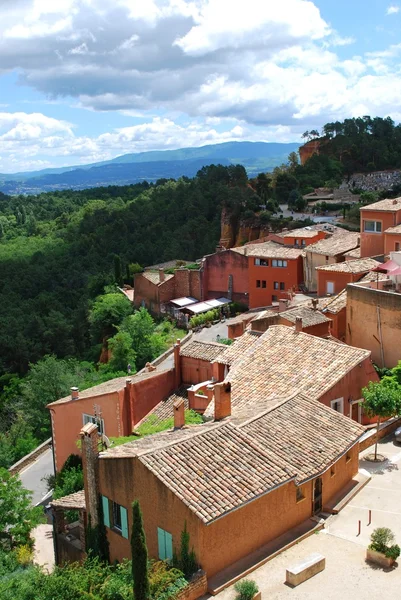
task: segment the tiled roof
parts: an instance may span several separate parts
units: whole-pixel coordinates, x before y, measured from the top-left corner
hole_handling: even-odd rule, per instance
[[[277,236],[282,238],[287,237],[311,238],[316,237],[317,234],[318,236],[318,230],[305,227],[306,228],[302,228],[291,230],[282,231],[281,233],[276,234]]]
[[[345,253],[344,256],[347,257],[354,258],[356,259],[361,258],[361,251],[360,247],[359,247]]]
[[[143,278],[144,277],[151,282],[156,285],[161,285],[173,277],[175,276],[171,274],[165,274],[164,279],[164,281],[160,281],[160,277],[158,272],[146,271],[142,273]]]
[[[401,197],[394,199],[385,199],[365,206],[361,207],[361,211],[382,211],[391,212],[401,210]]]
[[[319,304],[319,309],[325,312],[336,314],[346,307],[347,303],[347,293],[345,288],[340,293],[333,297],[322,299],[320,299],[321,303],[321,307]]]
[[[365,428],[349,418],[344,416],[325,406],[318,401],[309,399],[306,395],[298,395],[276,407],[262,416],[251,421],[239,428],[244,431],[260,445],[274,452],[281,465],[286,466],[287,470],[297,472],[296,483],[300,483],[323,472],[351,447],[364,432]]]
[[[264,311],[246,311],[248,312],[241,313],[241,314],[226,321],[227,326],[228,325],[232,325],[241,323],[244,321],[250,321],[255,319],[259,317]]]
[[[278,316],[287,320],[295,324],[296,320],[298,317],[302,318],[302,323],[303,327],[309,327],[323,323],[328,323],[332,320],[325,316],[318,310],[303,305],[301,306],[295,307],[281,313],[280,312]]]
[[[317,242],[308,246],[304,250],[305,253],[315,253],[330,256],[335,256],[346,252],[357,247],[359,244],[360,233],[353,233],[344,231],[344,233],[338,233],[329,238]]]
[[[75,509],[77,510],[86,508],[85,499],[85,494],[83,490],[77,492],[52,501],[51,504],[52,507],[58,508],[66,510],[71,510]]]
[[[394,234],[401,234],[401,224],[393,227],[391,227],[385,230],[385,233]]]
[[[381,263],[371,258],[360,258],[362,259],[351,260],[347,260],[343,262],[322,266],[316,267],[316,270],[323,271],[337,272],[348,273],[363,273],[369,271]]]
[[[222,353],[226,350],[227,346],[223,344],[214,342],[206,342],[198,340],[193,340],[188,343],[181,348],[180,353],[181,356],[197,359],[199,359],[210,362],[214,360]]]
[[[148,271],[162,269],[179,268],[179,266],[184,266],[184,267],[189,264],[193,264],[195,262],[193,261],[192,261],[176,259],[177,260],[171,260],[166,262],[153,265],[147,267],[143,270]]]
[[[206,524],[218,518],[293,478],[295,473],[287,472],[285,468],[270,450],[258,446],[252,438],[228,423],[202,432],[191,438],[140,456],[139,460]]]
[[[186,411],[189,408],[187,391],[188,386],[182,386],[172,394],[158,403],[135,427],[136,430],[141,425],[148,422],[153,424],[170,418],[174,416],[173,406],[174,402],[179,399],[184,400],[184,407]]]
[[[248,244],[245,246],[232,248],[232,250],[241,254],[247,254],[248,256],[270,258],[295,259],[302,255],[302,250],[300,249],[290,248],[278,243],[271,241],[257,244]]]
[[[69,395],[54,402],[47,405],[47,406],[51,406],[71,402],[79,402],[79,400],[116,392],[123,390],[125,388],[127,380],[130,379],[134,383],[146,379],[151,378],[168,369],[160,370],[156,369],[155,371],[138,374],[128,375],[123,377],[115,378],[95,386],[91,387],[79,392],[79,399],[73,401]]]
[[[370,356],[370,351],[339,344],[301,332],[296,332],[294,328],[282,325],[272,325],[246,353],[243,358],[235,363],[226,378],[231,381],[232,415],[243,419],[257,410],[264,410],[276,404],[278,400],[306,391],[312,399],[318,399],[338,382],[353,368]],[[205,412],[205,416],[210,416],[212,405]]]
[[[369,282],[384,281],[389,279],[389,275],[387,273],[373,272],[369,272],[360,279],[359,279],[358,283],[365,282]]]
[[[259,332],[248,330],[243,333],[243,335],[238,338],[236,338],[233,344],[229,346],[227,346],[225,352],[221,354],[216,358],[216,362],[221,364],[232,365],[237,359],[241,358],[244,354],[259,338],[261,334]]]

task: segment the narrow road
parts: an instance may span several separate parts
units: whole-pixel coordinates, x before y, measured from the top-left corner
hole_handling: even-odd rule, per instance
[[[47,492],[47,483],[41,479],[44,477],[54,473],[53,458],[52,449],[49,449],[37,458],[33,463],[28,466],[19,474],[23,485],[27,489],[33,492],[32,503],[35,505],[40,502]]]

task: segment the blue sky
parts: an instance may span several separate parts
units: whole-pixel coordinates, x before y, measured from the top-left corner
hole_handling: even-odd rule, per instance
[[[232,140],[300,141],[303,130],[321,127],[327,121],[366,114],[391,117],[398,122],[401,118],[401,3],[376,0],[162,0],[3,0],[0,6],[0,174],[99,161],[130,152],[204,145]]]

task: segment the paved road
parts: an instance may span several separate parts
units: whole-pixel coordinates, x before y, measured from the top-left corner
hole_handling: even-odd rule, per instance
[[[32,502],[34,505],[40,502],[47,492],[47,486],[46,482],[42,480],[43,477],[54,473],[52,449],[49,449],[44,453],[34,462],[21,472],[20,476],[23,486],[27,489],[33,492]]]

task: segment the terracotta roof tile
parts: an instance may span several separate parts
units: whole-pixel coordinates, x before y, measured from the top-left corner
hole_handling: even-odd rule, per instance
[[[271,410],[264,415],[249,422],[239,428],[244,431],[262,446],[273,450],[282,465],[286,465],[286,469],[297,472],[296,481],[300,483],[323,472],[351,447],[364,432],[365,428],[351,419],[340,414],[318,402],[303,395],[298,395]]]
[[[243,335],[235,339],[232,345],[226,347],[225,352],[221,354],[217,357],[215,361],[221,364],[231,365],[238,359],[243,357],[244,354],[259,338],[261,334],[260,332],[248,330],[243,333]]]
[[[215,342],[206,342],[198,340],[193,340],[187,344],[182,347],[180,351],[180,355],[186,357],[204,360],[210,362],[214,360],[222,353],[226,350],[227,346],[223,344]]]
[[[54,500],[50,503],[52,507],[68,510],[76,509],[77,510],[86,508],[84,490],[65,496],[56,500]]]
[[[393,227],[391,227],[385,230],[385,233],[392,234],[401,234],[401,224],[398,225]]]
[[[321,271],[337,272],[350,273],[363,273],[369,271],[381,263],[371,258],[360,258],[362,259],[351,260],[347,260],[343,262],[322,266],[316,267],[316,270]]]
[[[181,399],[184,401],[184,409],[186,410],[189,408],[187,391],[188,386],[182,386],[172,394],[158,403],[135,427],[135,430],[144,423],[156,423],[170,418],[174,416],[173,405],[176,400]]]
[[[344,233],[338,233],[326,239],[317,242],[308,246],[304,250],[305,253],[315,253],[330,256],[335,256],[346,252],[355,248],[359,245],[359,240],[360,234],[344,231]]]
[[[307,391],[311,398],[318,399],[339,381],[354,367],[370,356],[370,351],[339,344],[301,332],[297,333],[294,328],[281,325],[272,325],[231,369],[227,379],[231,381],[232,415],[241,418],[246,418],[257,410],[264,410],[276,404],[278,400],[299,393]],[[213,408],[210,404],[204,415],[209,416]]]
[[[267,242],[255,244],[248,244],[245,246],[233,248],[231,249],[234,251],[241,254],[247,254],[248,256],[270,258],[295,259],[302,255],[302,250],[288,247],[272,241],[267,241]]]
[[[360,247],[359,247],[345,253],[343,256],[358,259],[356,258],[361,258],[361,251]]]
[[[311,227],[307,227],[303,228],[300,228],[292,230],[288,230],[280,232],[281,233],[276,234],[277,236],[282,238],[286,237],[290,237],[311,238],[315,237],[318,235],[319,231],[318,229],[311,229]]]
[[[361,211],[381,211],[392,212],[396,211],[401,210],[401,197],[394,199],[385,199],[365,206],[361,207]]]
[[[160,281],[160,277],[158,272],[146,271],[142,273],[142,276],[151,282],[156,285],[161,285],[170,279],[174,277],[174,275],[170,274],[165,274],[164,279],[164,281]]]
[[[282,312],[277,315],[295,324],[297,316],[298,317],[302,318],[303,327],[309,327],[323,323],[327,323],[332,320],[324,316],[319,310],[315,310],[307,306],[302,305]]]

